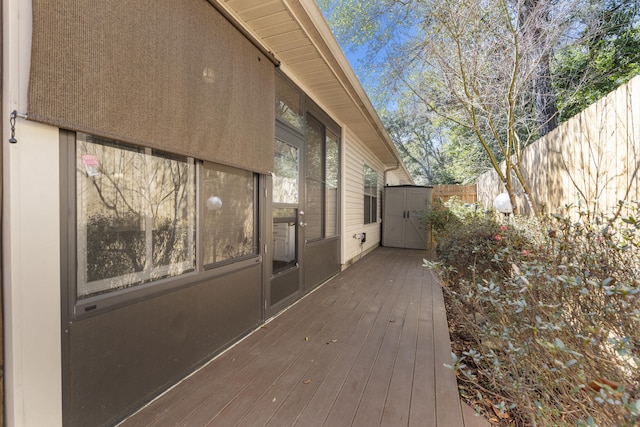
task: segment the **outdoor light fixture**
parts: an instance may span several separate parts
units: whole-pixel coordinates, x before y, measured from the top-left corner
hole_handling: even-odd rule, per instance
[[[498,195],[494,202],[494,208],[499,212],[507,216],[513,212],[513,208],[510,199],[509,194],[505,192]]]

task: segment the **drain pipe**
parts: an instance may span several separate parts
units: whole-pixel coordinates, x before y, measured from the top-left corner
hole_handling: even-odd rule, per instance
[[[387,177],[387,173],[396,170],[400,168],[400,161],[397,161],[395,166],[385,169],[383,173],[384,187],[388,186]],[[383,233],[384,235],[384,228],[382,224],[380,225],[381,245],[382,243],[384,238]],[[382,211],[384,212],[386,208],[384,204],[386,203],[386,201],[383,195],[382,200]]]
[[[396,165],[393,167],[388,168],[384,170],[383,175],[384,184],[385,188],[388,184],[387,179],[387,173],[393,171],[394,171],[400,168],[400,162],[396,162]]]

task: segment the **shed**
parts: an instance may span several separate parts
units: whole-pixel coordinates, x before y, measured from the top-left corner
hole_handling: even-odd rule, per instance
[[[382,234],[382,246],[415,249],[427,249],[429,242],[429,229],[423,224],[424,213],[430,206],[432,202],[432,186],[401,185],[397,186],[388,186],[384,187]]]

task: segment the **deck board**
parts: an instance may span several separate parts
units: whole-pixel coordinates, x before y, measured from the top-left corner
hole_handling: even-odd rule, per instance
[[[386,400],[380,424],[386,426],[407,425],[410,411],[410,407],[416,362],[416,348],[418,341],[418,330],[419,308],[421,299],[422,287],[421,281],[413,280],[413,286],[406,288],[411,289],[411,293],[395,360],[393,366],[393,370]]]
[[[325,422],[326,425],[334,426],[347,421],[351,424],[360,403],[365,387],[373,369],[374,363],[378,355],[392,315],[400,290],[398,286],[399,281],[394,281],[386,289],[388,294],[382,303],[371,307],[366,321],[369,326],[366,336],[361,339],[357,335],[355,338],[357,346],[359,346],[358,353],[335,399],[334,404]],[[389,283],[388,279],[384,281]]]
[[[436,409],[437,418],[436,425],[463,425],[463,420],[459,401],[447,400],[447,396],[458,393],[457,383],[451,367],[452,363],[451,348],[449,337],[447,321],[442,291],[439,286],[432,287],[433,297],[434,340],[437,344],[435,347],[435,362],[436,402],[438,402]],[[430,271],[429,275],[434,275]]]
[[[412,397],[409,418],[409,426],[436,426],[435,359],[434,350],[437,343],[434,342],[433,299],[433,284],[427,279],[428,277],[425,273],[421,278],[421,283],[428,282],[431,286],[423,286],[421,297],[418,325],[418,334],[417,338]]]
[[[406,271],[396,274],[394,279],[399,289],[399,295],[390,317],[382,320],[388,323],[385,333],[366,383],[353,423],[354,426],[363,426],[380,425],[384,408],[382,403],[386,402],[394,366],[398,355],[398,349],[411,297],[411,288],[406,282]]]
[[[332,413],[342,410],[338,399],[346,384],[353,380],[357,372],[352,372],[364,346],[376,338],[371,336],[372,332],[376,333],[374,326],[380,312],[389,301],[392,294],[393,287],[385,286],[380,286],[380,282],[386,284],[387,276],[384,272],[387,265],[379,264],[374,268],[369,270],[357,264],[350,268],[360,267],[361,272],[357,280],[364,284],[374,284],[378,286],[363,286],[363,290],[368,291],[373,297],[368,304],[364,304],[360,307],[362,311],[357,322],[352,323],[352,330],[348,340],[339,346],[341,354],[330,369],[326,378],[318,388],[313,400],[302,410],[296,422],[299,426],[330,425],[328,419]],[[352,408],[356,402],[350,400]],[[362,365],[355,368],[362,369]],[[339,423],[345,423],[341,419]]]
[[[425,251],[378,248],[257,330],[122,423],[123,427],[142,426],[326,426],[463,426],[464,421],[454,373],[444,364],[451,364],[450,345],[442,292],[435,276],[421,264]]]

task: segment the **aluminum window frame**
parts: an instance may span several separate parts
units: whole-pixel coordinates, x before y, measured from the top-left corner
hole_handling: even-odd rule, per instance
[[[378,189],[379,191],[378,182],[378,173],[371,167],[365,163],[363,169],[363,222],[365,225],[377,223],[379,219],[378,204]],[[375,189],[371,184],[368,178],[373,178],[375,175]],[[367,207],[367,200],[369,201],[369,205]]]
[[[62,310],[66,315],[66,321],[77,320],[97,315],[106,311],[145,300],[189,286],[204,282],[251,267],[262,261],[262,247],[260,243],[263,239],[260,218],[261,207],[259,195],[263,187],[263,181],[257,173],[253,173],[255,185],[254,220],[257,253],[237,259],[205,266],[202,262],[201,243],[202,236],[201,227],[201,179],[202,161],[195,159],[196,186],[195,191],[195,228],[195,267],[193,271],[170,277],[163,278],[102,294],[78,298],[77,287],[77,254],[76,175],[76,132],[60,129],[60,187],[61,191],[60,210],[61,254],[61,269],[60,273]]]

